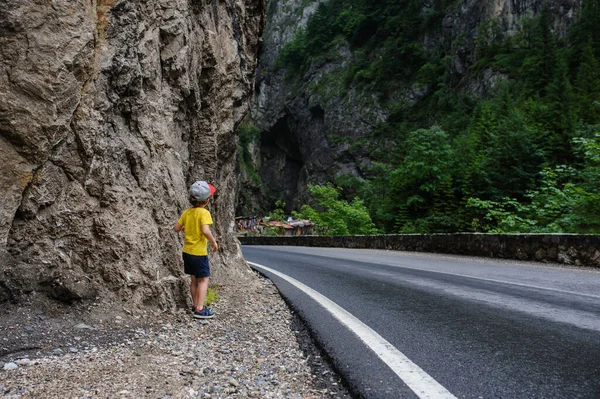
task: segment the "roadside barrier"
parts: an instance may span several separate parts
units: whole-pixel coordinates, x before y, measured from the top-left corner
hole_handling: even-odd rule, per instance
[[[360,248],[424,252],[475,256],[545,262],[588,267],[600,267],[600,235],[558,234],[494,234],[472,233],[458,233],[454,234],[416,234],[365,236],[237,236],[243,245],[275,245],[321,247]]]

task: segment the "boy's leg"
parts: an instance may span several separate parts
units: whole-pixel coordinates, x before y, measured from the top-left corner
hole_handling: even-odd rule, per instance
[[[197,278],[197,285],[196,289],[197,301],[197,306],[196,310],[199,311],[203,308],[207,293],[209,281],[209,277],[204,277],[200,278]]]
[[[199,306],[198,301],[197,303],[198,297],[198,289],[199,283],[198,281],[199,279],[193,275],[191,275],[190,289],[193,302],[193,309],[194,311],[198,310]]]

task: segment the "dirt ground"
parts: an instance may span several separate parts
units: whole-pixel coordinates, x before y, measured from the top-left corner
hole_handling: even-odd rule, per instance
[[[68,305],[50,300],[40,294],[31,294],[18,304],[4,303],[0,310],[0,396],[16,397],[178,397],[223,398],[227,397],[304,398],[351,398],[350,394],[313,341],[302,321],[290,311],[272,283],[259,276],[255,285],[225,286],[219,291],[219,298],[213,307],[217,317],[209,321],[194,320],[189,309],[177,309],[167,312],[154,309],[131,311],[121,304],[101,301],[91,302],[78,302]]]

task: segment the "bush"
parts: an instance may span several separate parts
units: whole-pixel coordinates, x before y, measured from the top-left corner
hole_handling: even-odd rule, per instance
[[[379,230],[374,225],[363,201],[356,198],[351,203],[339,199],[340,193],[338,189],[337,189],[330,184],[318,186],[314,185],[309,185],[309,190],[316,205],[317,210],[309,205],[303,205],[300,212],[293,214],[298,218],[310,220],[316,224],[316,231],[321,234],[328,235],[365,235],[378,234]]]

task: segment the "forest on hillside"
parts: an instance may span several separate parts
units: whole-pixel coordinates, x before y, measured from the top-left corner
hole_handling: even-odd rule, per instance
[[[285,70],[289,81],[300,80],[313,62],[321,60],[343,40],[349,44],[353,58],[336,78],[343,87],[355,86],[375,93],[389,111],[390,118],[374,127],[365,142],[372,165],[360,176],[342,175],[333,183],[328,200],[365,206],[378,231],[388,233],[483,232],[541,232],[600,233],[600,67],[600,0],[583,0],[580,15],[565,37],[558,37],[551,29],[552,11],[547,7],[537,15],[524,18],[516,34],[506,35],[497,20],[486,21],[478,28],[466,74],[456,74],[453,66],[454,48],[463,44],[460,37],[452,41],[442,40],[423,46],[425,36],[431,37],[441,28],[443,15],[457,1],[439,0],[429,12],[423,14],[421,0],[330,0],[321,4],[308,23],[280,52],[276,65]],[[494,89],[482,96],[473,94],[464,83],[466,75],[470,80],[491,71],[496,80]],[[418,101],[407,101],[394,94],[402,87],[421,87],[423,94]],[[304,215],[327,212],[321,200],[304,209]]]

